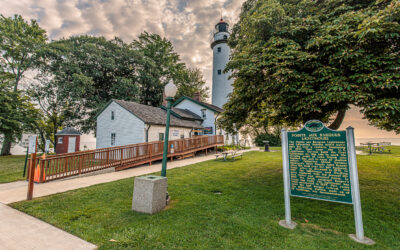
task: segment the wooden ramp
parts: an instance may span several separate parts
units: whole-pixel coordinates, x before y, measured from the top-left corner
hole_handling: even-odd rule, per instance
[[[163,147],[164,141],[157,141],[153,142],[136,144],[85,151],[47,156],[46,159],[37,159],[36,165],[40,168],[40,175],[39,182],[44,182],[73,176],[113,167],[117,171],[157,161],[162,159]],[[169,141],[168,159],[183,158],[193,155],[194,156],[196,152],[203,151],[207,153],[208,149],[215,148],[223,145],[224,141],[223,135],[216,135],[212,136],[200,136],[191,138]],[[173,144],[173,152],[170,151]],[[31,159],[28,164],[32,164]]]

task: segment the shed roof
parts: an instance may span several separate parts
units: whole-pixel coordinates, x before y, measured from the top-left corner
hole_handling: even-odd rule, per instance
[[[62,130],[56,133],[55,135],[81,135],[81,133],[77,130],[71,127],[67,127]]]
[[[162,108],[145,105],[134,102],[129,101],[117,100],[113,99],[114,103],[115,102],[125,109],[131,113],[136,116],[144,122],[148,124],[161,125],[166,125],[166,111]],[[198,119],[181,119],[175,115],[171,115],[170,120],[170,126],[193,128],[204,128],[196,121],[194,121]],[[180,108],[179,110],[174,110],[182,114],[185,112]],[[186,116],[190,116],[187,111],[184,115]],[[193,114],[191,117],[194,118]]]

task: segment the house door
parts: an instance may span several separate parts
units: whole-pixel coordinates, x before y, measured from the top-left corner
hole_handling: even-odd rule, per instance
[[[68,149],[68,153],[75,152],[76,138],[77,137],[69,137]]]

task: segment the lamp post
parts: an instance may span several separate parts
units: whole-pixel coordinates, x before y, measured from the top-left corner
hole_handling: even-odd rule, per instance
[[[170,121],[170,114],[173,97],[175,96],[177,91],[177,87],[173,84],[172,79],[165,87],[164,91],[165,91],[166,98],[167,102],[167,114],[166,127],[164,139],[163,155],[162,164],[161,176],[166,177],[167,158],[168,148],[169,129]]]

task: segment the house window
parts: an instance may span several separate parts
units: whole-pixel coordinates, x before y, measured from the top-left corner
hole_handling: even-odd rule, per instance
[[[220,69],[217,71],[218,75],[221,75],[222,70]]]
[[[159,141],[164,141],[164,133],[159,133]]]
[[[202,109],[201,112],[203,120],[204,119],[206,119],[206,109]]]
[[[58,137],[58,142],[56,143],[61,144],[63,143],[63,137]]]
[[[116,134],[115,133],[111,133],[111,146],[115,146],[116,144]]]
[[[217,52],[221,52],[221,47],[218,47],[217,50]]]
[[[114,111],[111,111],[111,120],[114,120],[115,119],[115,115]]]

